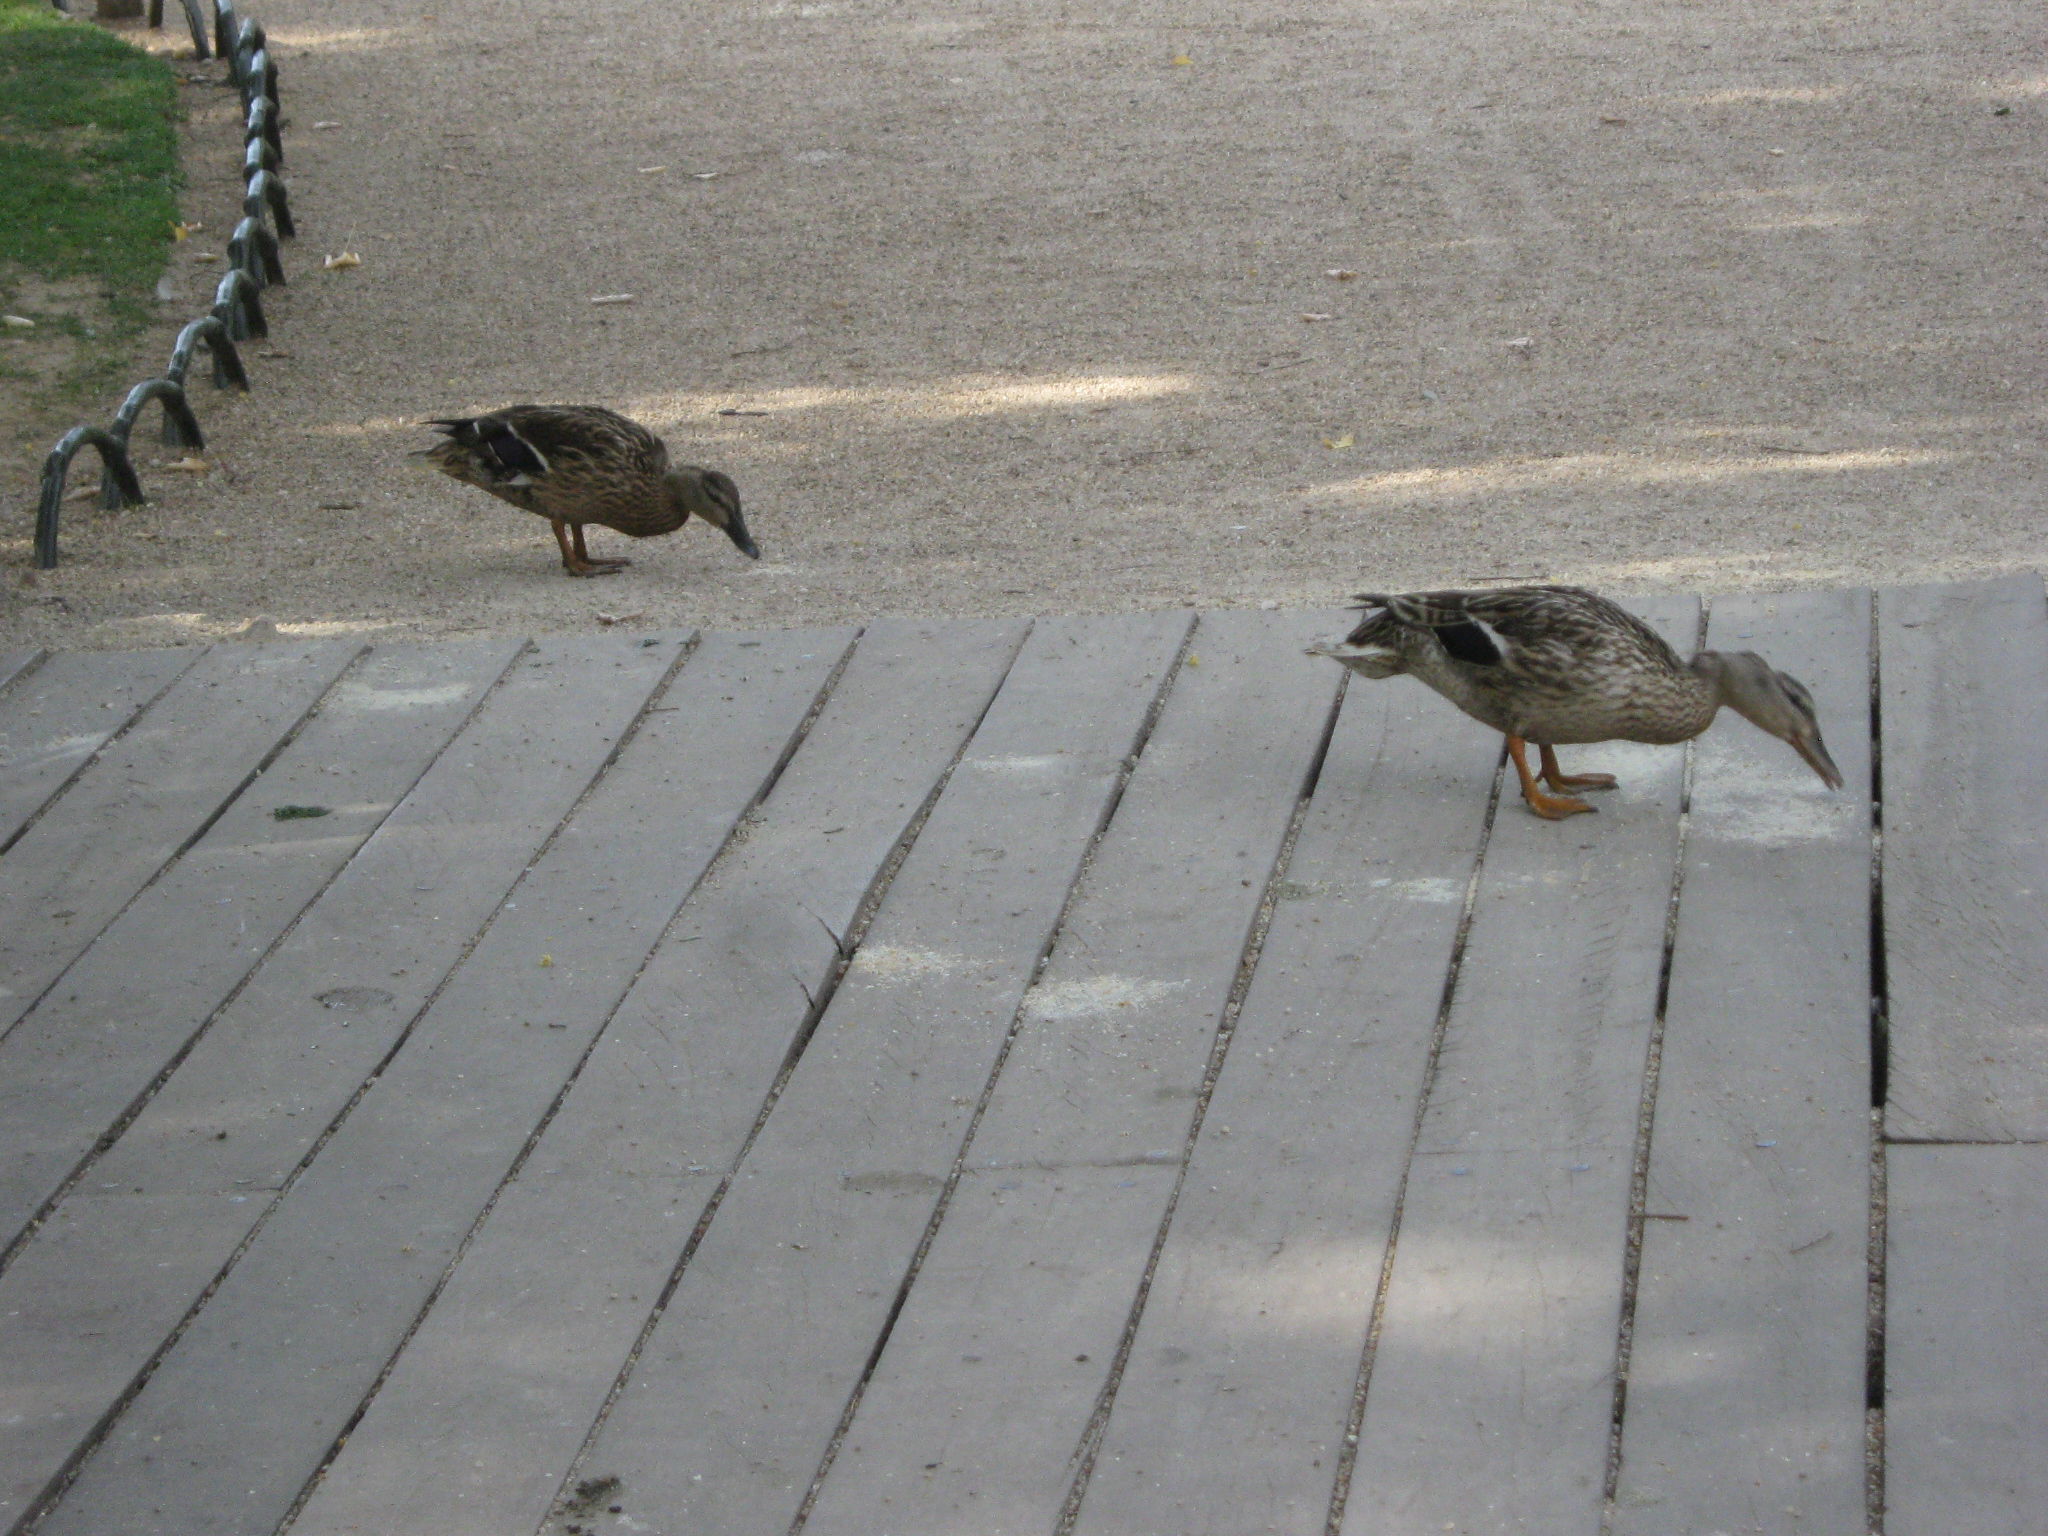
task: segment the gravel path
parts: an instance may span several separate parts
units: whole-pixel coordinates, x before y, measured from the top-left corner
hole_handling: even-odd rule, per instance
[[[1917,6],[1789,0],[1241,5],[1003,0],[672,4],[633,0],[254,0],[284,69],[290,181],[302,230],[248,399],[201,398],[214,470],[197,478],[144,467],[154,503],[132,514],[69,507],[62,569],[26,578],[34,462],[0,465],[9,637],[71,646],[159,645],[232,632],[252,621],[387,633],[583,629],[607,614],[650,625],[787,626],[895,612],[983,614],[1329,602],[1354,589],[1515,577],[1589,580],[1621,592],[1912,580],[2038,568],[2043,556],[2043,295],[2048,295],[2048,15],[2036,0],[1934,0]],[[676,454],[732,473],[765,556],[755,565],[702,527],[631,548],[635,567],[609,580],[566,579],[545,525],[407,463],[423,418],[524,400],[605,402],[664,431]],[[224,238],[239,183],[230,94],[193,84],[188,213]],[[180,251],[163,336],[202,306],[220,267]],[[362,265],[323,272],[319,257],[348,250]]]

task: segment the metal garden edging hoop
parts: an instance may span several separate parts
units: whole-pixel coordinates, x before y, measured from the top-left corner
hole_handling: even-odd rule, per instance
[[[205,441],[184,387],[194,349],[203,344],[211,354],[213,387],[248,391],[249,380],[235,342],[269,334],[259,295],[265,287],[286,282],[279,243],[297,235],[284,182],[277,71],[261,24],[241,21],[232,0],[214,0],[213,51],[228,64],[230,81],[240,91],[245,117],[243,214],[228,242],[229,269],[218,285],[211,310],[182,329],[163,373],[135,385],[106,430],[83,424],[66,432],[45,458],[34,540],[34,567],[46,570],[57,566],[59,519],[71,460],[86,446],[95,449],[102,463],[99,506],[113,511],[146,501],[127,446],[134,423],[151,399],[162,403],[164,444],[196,451]],[[198,58],[209,58],[201,0],[181,0]],[[150,0],[149,24],[162,25],[163,0]],[[71,10],[66,0],[52,0],[58,10]]]

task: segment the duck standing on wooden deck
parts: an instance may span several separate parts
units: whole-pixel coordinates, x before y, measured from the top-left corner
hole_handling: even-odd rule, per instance
[[[584,524],[596,523],[640,539],[679,529],[693,513],[721,530],[750,558],[760,557],[742,516],[740,498],[732,480],[718,471],[694,466],[670,466],[664,442],[636,422],[602,407],[517,405],[476,417],[433,420],[448,439],[420,452],[443,472],[551,521],[566,571],[577,577],[611,574],[632,563],[624,558],[591,559],[584,545]]]
[[[1844,783],[1822,740],[1807,688],[1754,653],[1701,651],[1686,663],[1644,622],[1596,593],[1564,585],[1478,591],[1440,591],[1402,595],[1358,594],[1367,614],[1346,638],[1316,642],[1309,653],[1330,656],[1368,679],[1410,673],[1473,717],[1504,733],[1527,805],[1539,816],[1554,820],[1595,808],[1572,795],[1543,793],[1525,758],[1527,742],[1539,747],[1542,780],[1554,790],[1613,788],[1611,775],[1562,775],[1553,747],[1618,739],[1653,744],[1678,743],[1702,734],[1724,703],[1788,745],[1833,789]]]

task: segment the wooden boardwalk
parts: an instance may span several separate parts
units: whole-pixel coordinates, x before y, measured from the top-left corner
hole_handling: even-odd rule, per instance
[[[1413,683],[1357,684],[1301,647],[1337,614],[1219,613],[366,647],[352,639],[0,660],[0,1504],[7,1533],[964,1536],[1397,1536],[1434,1534],[2038,1536],[2048,1525],[2048,844],[2048,610],[2038,578],[1963,586],[1641,603],[1677,644],[1759,649],[1810,685],[1849,788],[1831,796],[1789,751],[1731,717],[1691,749],[1586,748],[1567,762],[1622,775],[1598,816],[1544,824],[1500,790],[1500,741]]]

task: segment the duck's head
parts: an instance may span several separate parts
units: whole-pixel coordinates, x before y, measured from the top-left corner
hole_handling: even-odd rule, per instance
[[[720,471],[692,466],[685,466],[667,471],[666,480],[672,504],[683,513],[696,515],[723,531],[739,549],[751,558],[759,559],[759,550],[749,533],[743,517],[739,493],[732,479]]]
[[[1397,647],[1388,643],[1384,637],[1362,639],[1355,633],[1348,636],[1334,636],[1315,639],[1305,650],[1306,654],[1328,657],[1369,679],[1378,680],[1396,675],[1406,669]]]
[[[1795,678],[1773,669],[1762,657],[1752,652],[1727,653],[1704,652],[1694,659],[1693,668],[1717,688],[1720,701],[1768,733],[1787,742],[1832,790],[1841,788],[1844,781],[1823,742],[1810,692]]]

